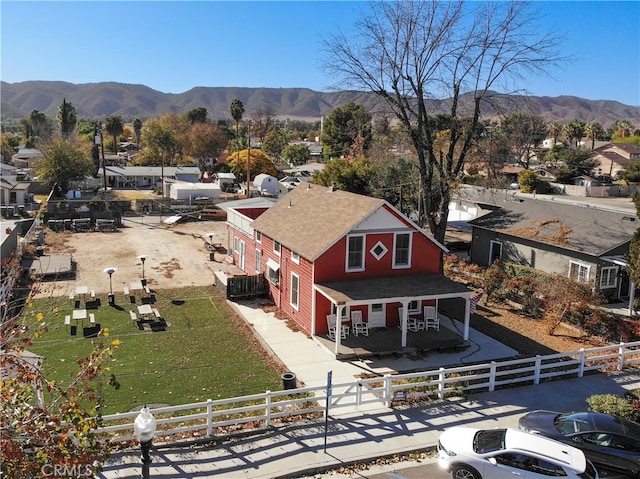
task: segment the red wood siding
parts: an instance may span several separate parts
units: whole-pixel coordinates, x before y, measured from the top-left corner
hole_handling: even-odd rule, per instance
[[[394,246],[394,233],[382,233],[366,234],[365,239],[364,271],[352,272],[346,272],[346,259],[347,237],[343,238],[322,255],[316,262],[315,275],[316,282],[320,282],[390,276],[402,276],[418,274],[435,274],[440,273],[441,249],[426,237],[418,232],[413,232],[411,243],[411,268],[393,268]],[[387,249],[386,254],[379,260],[369,251],[380,241]]]

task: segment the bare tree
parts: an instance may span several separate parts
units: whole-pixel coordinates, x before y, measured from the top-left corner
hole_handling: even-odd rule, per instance
[[[540,31],[535,15],[526,2],[478,2],[467,6],[461,1],[411,1],[372,2],[370,12],[347,35],[341,32],[325,38],[325,66],[338,77],[337,86],[372,91],[382,99],[406,128],[416,151],[425,209],[421,224],[426,220],[433,235],[440,241],[444,240],[449,203],[454,185],[477,135],[481,112],[495,94],[492,90],[513,92],[512,84],[528,73],[546,74],[545,68],[558,62],[555,50],[558,40]],[[435,115],[439,104],[448,104],[448,141],[436,145]]]
[[[252,132],[258,140],[261,146],[264,141],[267,134],[273,126],[275,115],[274,109],[268,105],[266,106],[260,106],[252,117]]]

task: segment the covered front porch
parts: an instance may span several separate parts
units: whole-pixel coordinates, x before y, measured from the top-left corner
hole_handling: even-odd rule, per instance
[[[418,352],[448,348],[464,347],[469,338],[470,299],[474,292],[464,285],[453,281],[440,274],[397,277],[374,278],[314,284],[317,299],[314,305],[314,321],[313,330],[318,341],[322,343],[329,341],[328,347],[340,358],[368,356],[398,352]],[[411,317],[420,316],[427,305],[435,307],[437,315],[440,317],[439,300],[459,298],[465,301],[464,316],[456,319],[461,323],[461,328],[442,327],[438,330],[426,328],[416,331],[409,327]],[[369,336],[350,334],[344,337],[340,334],[335,334],[335,341],[323,333],[324,329],[318,327],[328,314],[332,314],[341,319],[341,324],[349,325],[352,310],[361,310],[369,327]]]
[[[428,330],[423,330],[415,332],[408,332],[406,346],[401,348],[402,330],[397,326],[393,326],[381,328],[369,328],[369,336],[350,334],[340,342],[339,350],[336,354],[336,359],[344,360],[363,359],[372,357],[395,356],[399,354],[408,355],[422,355],[432,352],[443,352],[460,351],[469,347],[469,340],[464,340],[460,323],[440,314],[440,331]],[[335,351],[336,342],[327,335],[323,334],[315,337],[318,342],[330,351]]]

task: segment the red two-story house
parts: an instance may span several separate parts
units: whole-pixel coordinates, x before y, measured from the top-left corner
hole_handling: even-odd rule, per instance
[[[228,211],[229,254],[233,256],[233,262],[249,275],[264,274],[268,280],[271,297],[277,306],[286,313],[309,335],[322,335],[328,332],[327,315],[334,314],[339,318],[350,318],[351,311],[359,310],[370,328],[399,326],[402,331],[400,347],[405,347],[407,340],[407,314],[421,312],[425,305],[436,305],[440,298],[462,298],[466,299],[463,339],[468,340],[470,296],[474,293],[465,286],[445,278],[442,273],[443,246],[386,201],[308,183],[294,189],[271,207],[253,208],[236,207]],[[339,333],[335,339],[335,351],[338,355],[341,339]]]

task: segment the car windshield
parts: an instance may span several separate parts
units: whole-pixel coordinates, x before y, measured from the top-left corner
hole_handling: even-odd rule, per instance
[[[562,414],[557,416],[554,422],[556,428],[562,435],[567,436],[582,432],[593,431],[593,425],[587,414],[579,413],[574,414]]]
[[[505,429],[496,429],[494,430],[484,430],[480,431],[475,435],[473,447],[475,452],[481,454],[492,452],[504,449]]]

